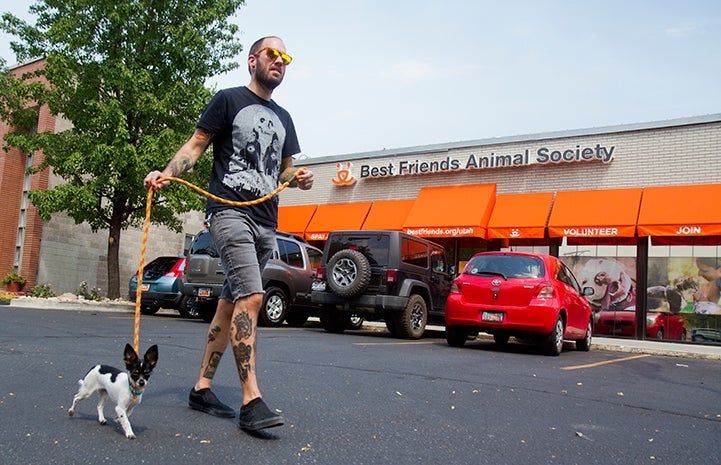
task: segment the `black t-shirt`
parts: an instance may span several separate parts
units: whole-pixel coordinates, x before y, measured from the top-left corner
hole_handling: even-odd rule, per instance
[[[213,134],[213,153],[214,159],[209,187],[209,192],[221,198],[234,201],[251,201],[272,192],[279,184],[281,160],[301,152],[294,125],[289,113],[274,102],[264,100],[245,87],[237,87],[218,91],[206,107],[196,126]],[[266,226],[277,227],[278,200],[277,196],[259,204],[246,207],[233,207],[211,199],[207,199],[206,210],[208,214],[228,208],[234,208],[247,214],[258,223]]]

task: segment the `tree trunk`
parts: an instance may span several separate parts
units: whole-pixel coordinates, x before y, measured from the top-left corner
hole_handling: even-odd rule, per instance
[[[122,224],[121,215],[116,211],[120,209],[114,208],[109,231],[108,247],[107,252],[108,298],[112,300],[120,298],[119,254],[120,242]]]

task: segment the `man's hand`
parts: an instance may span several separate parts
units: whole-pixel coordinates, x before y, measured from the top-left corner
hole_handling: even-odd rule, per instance
[[[145,177],[144,182],[144,187],[147,191],[152,188],[155,193],[161,188],[165,187],[169,185],[170,181],[166,181],[158,182],[159,179],[165,177],[162,172],[156,170],[151,172]]]
[[[306,167],[301,167],[298,171],[295,177],[296,179],[298,188],[304,190],[308,190],[312,188],[313,182],[313,172]]]

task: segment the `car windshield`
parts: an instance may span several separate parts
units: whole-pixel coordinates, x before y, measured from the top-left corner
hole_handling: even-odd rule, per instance
[[[507,278],[538,278],[544,276],[545,273],[543,261],[535,257],[516,255],[509,255],[493,254],[491,255],[480,255],[472,258],[464,269],[463,273],[469,275],[498,275]]]

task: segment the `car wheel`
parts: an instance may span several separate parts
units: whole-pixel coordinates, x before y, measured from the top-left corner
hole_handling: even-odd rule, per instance
[[[368,260],[361,252],[355,250],[345,249],[339,251],[330,258],[327,268],[329,272],[327,276],[327,284],[331,291],[340,296],[345,297],[354,297],[364,292],[369,284],[371,275],[371,269]]]
[[[335,333],[341,333],[347,328],[347,317],[341,312],[335,308],[336,307],[331,305],[329,306],[323,306],[319,312],[319,317],[321,325],[326,332]]]
[[[548,355],[558,356],[561,353],[563,345],[563,339],[564,329],[563,320],[561,315],[559,315],[550,334],[547,337],[545,343],[545,350]]]
[[[664,332],[663,328],[659,328],[659,329],[656,335],[656,340],[663,340],[664,338]]]
[[[410,297],[404,309],[399,313],[394,314],[395,319],[394,324],[402,338],[417,339],[423,335],[428,317],[427,305],[422,296],[413,293]]]
[[[503,346],[507,345],[510,337],[510,335],[506,333],[494,333],[493,336],[494,341],[496,345]]]
[[[684,329],[681,335],[680,340],[685,341],[687,340],[687,331],[688,330]]]
[[[217,299],[212,299],[214,300],[201,301],[199,308],[199,312],[201,319],[207,323],[211,323],[214,317],[217,310]]]
[[[157,313],[159,311],[160,307],[156,306],[145,305],[141,305],[141,313],[144,315],[153,315]]]
[[[282,289],[272,286],[266,290],[263,300],[259,317],[259,321],[262,326],[275,327],[281,326],[285,319],[287,312],[287,298],[285,293]]]
[[[289,310],[286,316],[286,321],[289,326],[296,327],[302,327],[307,321],[309,317],[308,312],[301,310],[289,309]]]
[[[591,347],[592,335],[592,321],[590,318],[589,320],[584,338],[576,341],[576,349],[580,351],[589,351]]]
[[[196,299],[195,297],[191,297],[183,296],[181,299],[177,309],[181,317],[191,319],[198,318],[198,311],[197,307],[195,303]]]
[[[348,321],[348,325],[347,329],[352,330],[357,330],[362,328],[364,321],[364,317],[358,314],[354,313],[349,316]]]
[[[468,331],[462,327],[454,326],[446,326],[445,330],[445,334],[446,340],[448,344],[453,347],[463,347],[468,337]]]

